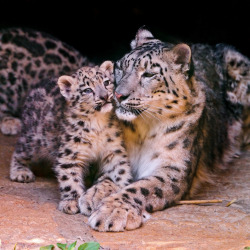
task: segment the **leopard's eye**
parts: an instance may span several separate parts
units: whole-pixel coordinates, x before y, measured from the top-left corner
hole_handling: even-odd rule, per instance
[[[91,88],[87,88],[82,91],[87,94],[93,93],[93,90]]]
[[[105,80],[103,83],[106,88],[110,83],[110,80]]]
[[[142,74],[142,77],[148,78],[152,77],[157,73],[145,72]]]

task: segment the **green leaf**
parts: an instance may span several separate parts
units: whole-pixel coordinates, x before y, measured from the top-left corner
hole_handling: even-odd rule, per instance
[[[85,243],[79,246],[78,249],[79,250],[99,250],[100,246],[100,244],[96,242],[88,242],[86,243]]]
[[[54,245],[46,245],[48,246],[40,247],[40,250],[53,250],[54,249]]]
[[[250,246],[247,246],[243,249],[250,249]]]
[[[57,246],[62,250],[67,250],[67,244],[65,244],[57,243]]]
[[[77,242],[76,240],[75,242],[71,244],[68,246],[68,250],[74,250]]]

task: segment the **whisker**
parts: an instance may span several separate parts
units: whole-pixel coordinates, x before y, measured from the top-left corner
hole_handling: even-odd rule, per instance
[[[160,110],[162,110],[164,112],[169,112],[166,110],[163,109],[165,108],[158,106],[157,106],[150,104],[146,104],[148,107],[153,108]]]
[[[144,114],[146,118],[151,118],[145,113],[145,109],[144,112],[143,112],[140,114],[145,121],[145,118],[143,116]]]
[[[151,112],[156,113],[161,116],[168,115],[169,115],[169,112],[168,111],[161,108],[156,108],[149,106],[148,106],[147,110]],[[159,112],[160,110],[161,112],[160,114]],[[161,113],[165,113],[166,114],[163,114]]]
[[[149,105],[147,106],[151,108],[151,111],[155,111],[158,110],[156,111],[162,110],[160,111],[164,112],[169,115],[171,111],[172,110],[165,110],[164,108],[151,105],[147,104]],[[178,115],[183,113],[182,109],[181,111],[174,110],[174,114]]]
[[[158,120],[158,121],[162,121],[160,118],[155,115],[153,115],[155,114],[148,110],[143,111],[146,113],[144,114],[147,114],[152,117]]]
[[[158,113],[156,113],[162,117],[162,118],[166,117],[165,118],[169,116],[170,115],[178,116],[179,115],[183,114],[183,112],[176,112],[176,111],[172,113],[165,111],[166,112],[162,114]],[[146,109],[152,112],[155,112],[155,110],[150,109]]]
[[[164,109],[164,107],[160,106],[158,106],[146,103],[141,103],[138,105],[126,105],[127,109],[132,111],[139,115],[145,120],[152,119],[157,119],[158,121],[162,121],[162,118],[166,118],[164,117],[171,115],[169,114],[173,114],[173,112],[171,112],[171,110]],[[183,111],[179,112],[175,110],[174,113],[175,115],[178,115],[183,113]]]
[[[165,115],[169,115],[169,112],[164,110],[160,110],[164,113],[165,111],[165,114],[159,113],[159,109],[150,108],[146,109],[151,112],[156,113],[159,115],[164,116]]]
[[[150,110],[147,108],[151,105],[146,104],[146,105],[139,104],[141,105],[137,105],[136,107],[131,105],[127,105],[128,108],[134,110],[137,114],[141,115],[144,120],[145,120],[145,117],[143,117],[143,113],[147,118],[147,119],[151,119],[153,118],[159,120],[157,121],[162,121],[158,116],[153,113],[156,113],[156,110],[152,109]],[[160,114],[158,115],[163,115],[161,114]]]
[[[164,110],[164,107],[156,106],[151,104],[145,104],[151,107],[158,108],[158,109],[162,109],[163,111],[166,111]],[[176,106],[176,104],[170,104],[173,105],[173,107],[177,107],[178,108],[178,106]],[[175,105],[175,106],[174,106]]]
[[[139,114],[138,115],[142,117],[145,122],[146,122],[146,120],[143,116],[143,112],[138,112],[138,110],[135,111]]]

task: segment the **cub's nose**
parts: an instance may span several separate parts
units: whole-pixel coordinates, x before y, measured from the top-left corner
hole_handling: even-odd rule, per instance
[[[104,101],[108,101],[108,93],[103,93],[100,95],[100,99]]]

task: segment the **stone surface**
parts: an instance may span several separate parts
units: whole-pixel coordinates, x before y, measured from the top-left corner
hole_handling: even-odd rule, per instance
[[[0,250],[12,250],[16,244],[16,250],[37,249],[42,246],[59,243],[70,243],[77,241],[77,246],[87,241],[98,241],[104,249],[131,249],[140,250],[171,249],[227,249],[243,250],[246,246],[250,246],[250,180],[250,151],[245,152],[233,163],[229,172],[219,175],[215,184],[207,186],[194,198],[199,199],[222,199],[223,203],[196,205],[180,205],[152,214],[151,218],[140,228],[132,231],[117,233],[101,233],[91,230],[86,223],[88,219],[82,215],[66,215],[56,209],[59,199],[57,183],[53,177],[37,177],[36,182],[27,184],[11,182],[8,177],[10,157],[13,151],[16,138],[0,135]],[[226,207],[227,202],[237,199],[231,206]]]

